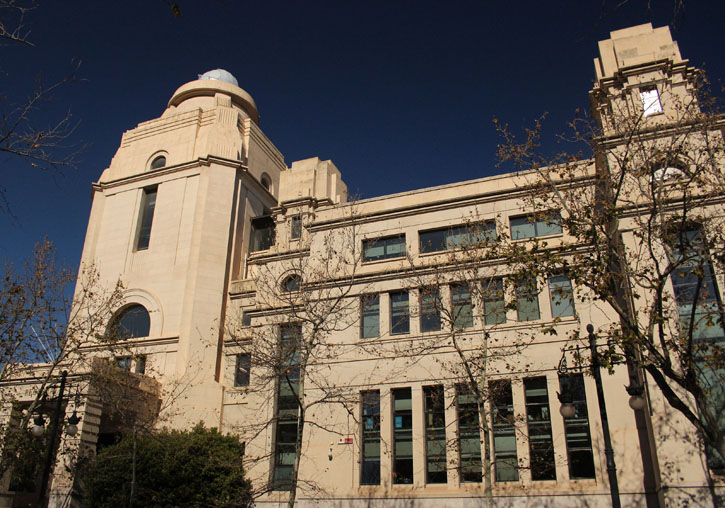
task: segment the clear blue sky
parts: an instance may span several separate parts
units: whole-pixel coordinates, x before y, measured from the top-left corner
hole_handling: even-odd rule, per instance
[[[90,183],[97,180],[117,149],[122,132],[160,115],[177,87],[218,66],[231,71],[256,101],[261,115],[260,127],[284,154],[287,162],[314,156],[335,161],[352,193],[368,197],[481,177],[510,170],[496,167],[497,136],[491,122],[495,116],[520,130],[548,111],[546,149],[557,150],[554,133],[562,131],[577,108],[586,110],[598,40],[608,37],[609,31],[649,21],[658,27],[671,23],[673,0],[651,2],[657,7],[648,12],[646,0],[632,0],[625,7],[602,17],[602,0],[490,2],[464,0],[443,2],[390,0],[359,2],[178,0],[183,16],[176,20],[164,0],[126,0],[122,2],[43,1],[26,19],[35,47],[0,46],[0,106],[5,109],[28,92],[37,77],[47,83],[61,78],[80,60],[79,82],[66,86],[34,117],[39,124],[49,124],[69,110],[78,124],[72,141],[90,144],[77,168],[60,175],[36,172],[21,161],[1,158],[2,176],[17,221],[0,215],[0,258],[21,260],[45,234],[56,243],[61,260],[74,269],[78,266],[90,207]],[[683,56],[696,66],[705,67],[718,92],[725,80],[722,27],[725,5],[722,0],[691,1],[674,34]]]

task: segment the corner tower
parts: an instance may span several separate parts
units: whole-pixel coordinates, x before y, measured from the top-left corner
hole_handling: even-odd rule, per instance
[[[183,389],[174,425],[203,420],[209,425],[219,424],[222,390],[219,382],[227,286],[248,247],[250,217],[259,216],[277,205],[280,177],[285,168],[283,156],[258,128],[259,115],[255,102],[230,73],[217,68],[178,88],[160,117],[143,123],[123,134],[120,147],[97,183],[93,184],[93,203],[82,258],[82,266],[96,265],[105,286],[122,280],[126,294],[125,306],[142,306],[149,314],[148,334],[129,339],[129,346],[135,357],[144,357],[146,373],[158,378],[166,388]]]

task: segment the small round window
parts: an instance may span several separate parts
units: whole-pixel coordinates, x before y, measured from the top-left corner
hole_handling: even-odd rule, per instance
[[[294,292],[299,291],[302,284],[302,280],[300,276],[296,274],[291,275],[284,280],[282,284],[282,290],[286,292]]]
[[[166,164],[166,157],[162,155],[159,156],[155,158],[154,158],[152,162],[151,161],[150,169],[152,170],[161,168],[165,166]]]

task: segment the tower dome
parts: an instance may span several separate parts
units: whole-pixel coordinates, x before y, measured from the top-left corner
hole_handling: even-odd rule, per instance
[[[229,72],[223,69],[217,69],[211,70],[199,75],[199,80],[214,80],[229,83],[235,86],[239,86],[236,78]]]

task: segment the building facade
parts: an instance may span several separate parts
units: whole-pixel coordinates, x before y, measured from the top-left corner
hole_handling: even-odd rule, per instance
[[[97,348],[93,355],[117,358],[117,367],[158,381],[162,411],[155,424],[186,428],[199,421],[242,436],[246,443],[245,465],[258,493],[257,506],[286,504],[293,489],[299,506],[374,507],[563,506],[611,506],[611,494],[596,385],[585,367],[557,370],[565,357],[572,367],[578,360],[571,337],[586,337],[588,323],[603,333],[619,316],[606,306],[592,303],[564,272],[513,276],[510,259],[495,252],[498,244],[525,246],[534,240],[572,248],[572,238],[563,224],[568,210],[534,211],[530,189],[542,172],[531,170],[351,202],[340,172],[332,162],[313,158],[286,165],[282,155],[260,129],[256,104],[228,72],[216,70],[178,88],[162,115],[125,133],[116,154],[93,188],[93,201],[81,263],[95,266],[106,287],[122,280],[124,302],[109,325],[124,332],[123,354]],[[712,505],[721,482],[690,425],[669,404],[651,380],[620,363],[602,377],[622,506]],[[599,43],[595,87],[590,94],[593,116],[601,122],[607,153],[576,163],[576,185],[593,189],[602,171],[616,172],[617,154],[626,149],[617,122],[624,116],[651,124],[654,138],[665,135],[676,106],[691,99],[694,74],[666,29],[644,25],[618,31]],[[76,407],[82,417],[79,436],[61,442],[92,449],[106,437],[103,405],[93,401],[93,388],[78,371],[70,377],[90,395]],[[623,385],[632,385],[633,374],[646,386],[644,407],[633,411]],[[620,223],[622,243],[637,248],[638,215]],[[73,482],[59,474],[53,481],[51,504],[62,505]],[[569,392],[577,412],[570,418],[560,417],[557,393]],[[719,297],[722,273],[708,279]],[[678,168],[663,165],[662,181]],[[632,202],[644,199],[627,186]]]

